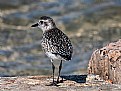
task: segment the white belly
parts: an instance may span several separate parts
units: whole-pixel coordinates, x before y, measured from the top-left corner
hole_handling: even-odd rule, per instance
[[[51,53],[52,52],[47,52],[45,53],[49,58],[54,59],[59,59],[56,55]]]

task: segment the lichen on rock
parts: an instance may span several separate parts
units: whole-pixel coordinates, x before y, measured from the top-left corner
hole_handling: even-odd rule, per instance
[[[98,75],[105,80],[112,80],[113,83],[121,84],[121,39],[119,39],[119,41],[111,43],[110,43],[106,46],[100,49],[95,50],[93,53],[89,62],[88,70],[88,74],[94,74]]]

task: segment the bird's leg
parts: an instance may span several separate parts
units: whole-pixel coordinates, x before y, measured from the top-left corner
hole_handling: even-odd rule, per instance
[[[59,72],[57,80],[57,83],[59,83],[59,79],[62,67],[62,59],[59,66]]]
[[[53,77],[53,82],[50,84],[46,86],[60,86],[58,85],[57,84],[54,80],[54,77],[55,67],[53,63],[53,60],[51,59],[52,66],[53,74],[52,73]]]
[[[51,60],[53,72],[53,85],[54,83],[54,75],[55,67],[52,60]]]

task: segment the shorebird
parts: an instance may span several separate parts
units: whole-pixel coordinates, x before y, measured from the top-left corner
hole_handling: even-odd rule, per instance
[[[60,29],[57,28],[55,23],[53,19],[47,16],[42,16],[39,21],[31,26],[32,27],[39,27],[43,32],[41,43],[42,48],[45,53],[51,60],[53,72],[53,80],[52,84],[54,85],[58,83],[59,83],[59,79],[61,71],[62,65],[62,61],[67,61],[71,60],[73,51],[73,48],[70,40],[67,36],[67,35],[63,33]],[[55,61],[56,60],[60,61],[59,69],[58,73],[58,77],[56,83],[54,80],[54,75],[55,67],[53,62]]]

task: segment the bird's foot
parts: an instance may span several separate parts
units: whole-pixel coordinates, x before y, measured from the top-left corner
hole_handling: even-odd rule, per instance
[[[59,86],[57,82],[55,81],[53,82],[52,82],[46,86]]]
[[[60,83],[57,79],[57,83],[56,81],[57,84]]]

